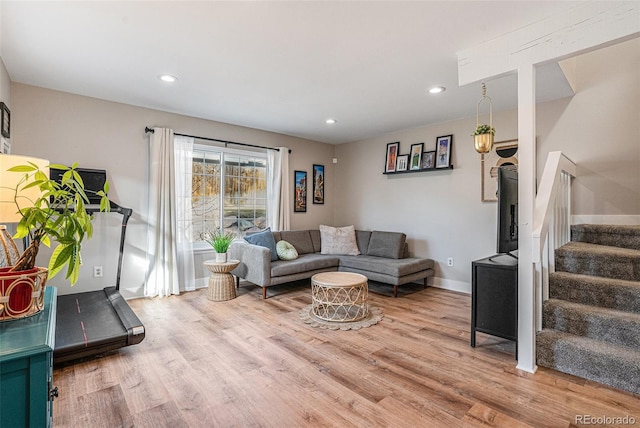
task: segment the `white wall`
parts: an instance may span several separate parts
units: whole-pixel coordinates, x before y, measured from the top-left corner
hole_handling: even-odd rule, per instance
[[[470,134],[475,127],[475,117],[398,132],[366,140],[337,146],[336,153],[338,159],[337,176],[336,225],[354,224],[363,229],[392,230],[406,232],[412,254],[436,260],[436,277],[433,285],[470,292],[471,261],[495,253],[497,204],[480,202],[480,158],[474,150]],[[575,62],[578,93],[573,97],[537,105],[538,179],[549,151],[561,150],[578,163],[579,176],[574,182],[574,214],[640,216],[640,38],[578,57]],[[408,153],[412,143],[426,142],[425,150],[434,150],[436,136],[454,134],[452,162],[455,168],[450,171],[426,172],[388,176],[382,174],[387,142],[400,141],[400,154]],[[517,138],[517,111],[494,113],[497,142]],[[447,257],[454,257],[455,267],[446,267]]]
[[[3,61],[0,56],[0,101],[4,102],[11,110],[11,83],[10,78]]]
[[[576,94],[572,98],[541,104],[537,108],[538,160],[538,177],[544,165],[544,155],[550,151],[561,150],[577,163],[578,178],[574,182],[573,215],[617,216],[640,215],[640,37],[603,49],[575,57]]]
[[[313,163],[325,165],[327,188],[332,189],[334,185],[333,163],[334,146],[273,133],[147,109],[20,84],[12,83],[12,137],[13,153],[42,157],[54,163],[69,164],[77,161],[81,167],[106,169],[111,187],[109,197],[124,207],[131,207],[135,211],[128,225],[121,287],[124,297],[142,296],[145,270],[147,202],[147,163],[148,137],[144,132],[145,126],[159,126],[172,128],[177,132],[272,147],[285,146],[292,149],[290,160],[291,169],[306,170],[311,175]],[[114,214],[96,214],[94,238],[83,245],[83,263],[79,281],[72,290],[65,281],[62,273],[49,283],[58,285],[60,294],[93,290],[115,284],[121,216]],[[309,199],[307,213],[292,213],[292,229],[308,228],[333,221],[334,193],[326,192],[325,205],[313,205]],[[105,278],[92,278],[93,265],[104,266]],[[50,253],[43,249],[38,263],[46,266]],[[293,174],[291,174],[291,187],[293,190]]]
[[[340,226],[352,224],[359,228],[373,230],[400,231],[406,233],[412,255],[433,258],[436,263],[435,285],[457,290],[469,292],[471,261],[494,253],[496,236],[496,204],[492,202],[481,202],[481,157],[474,149],[471,134],[475,127],[475,118],[460,120],[398,132],[367,140],[338,146],[336,150],[338,161],[336,182],[340,184],[336,204],[336,224]],[[436,137],[453,133],[452,170],[410,173],[397,175],[383,175],[387,142],[400,141],[400,154],[409,153],[411,144],[425,142],[425,151],[435,150]],[[497,130],[496,142],[517,138],[517,115],[515,111],[494,113],[494,126]],[[454,257],[454,267],[447,267],[447,257]]]

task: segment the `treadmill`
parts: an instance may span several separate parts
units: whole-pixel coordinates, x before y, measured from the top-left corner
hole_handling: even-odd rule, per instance
[[[53,356],[55,364],[88,357],[140,343],[145,338],[145,329],[142,323],[119,292],[125,238],[127,222],[132,214],[132,209],[122,207],[110,200],[111,212],[123,214],[116,285],[95,291],[64,295],[58,295],[57,300],[57,316],[55,340],[55,346]],[[86,210],[90,213],[99,212],[99,206],[93,205],[87,205]]]

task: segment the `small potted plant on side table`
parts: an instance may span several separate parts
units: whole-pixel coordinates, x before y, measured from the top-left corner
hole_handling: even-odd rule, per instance
[[[209,243],[214,249],[216,253],[216,262],[223,263],[227,261],[227,252],[229,247],[231,243],[235,237],[235,234],[231,232],[227,232],[217,229],[219,230],[203,232],[200,236],[202,240]]]
[[[204,261],[204,266],[211,272],[207,294],[208,300],[219,301],[229,300],[236,297],[236,286],[234,277],[230,272],[238,266],[239,260],[227,260],[227,251],[235,236],[233,232],[226,232],[219,230],[203,232],[200,236],[201,240],[207,242],[213,247],[216,252],[216,260]]]

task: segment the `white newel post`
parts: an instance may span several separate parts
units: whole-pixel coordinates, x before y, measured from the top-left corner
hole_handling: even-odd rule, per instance
[[[534,280],[535,270],[533,259],[532,231],[536,189],[535,184],[536,171],[535,108],[535,65],[522,65],[518,70],[518,150],[519,154],[518,165],[519,172],[518,191],[518,238],[519,242],[518,257],[518,361],[517,368],[529,372],[535,372],[536,368],[535,349],[535,333],[536,329],[535,314],[536,305]]]

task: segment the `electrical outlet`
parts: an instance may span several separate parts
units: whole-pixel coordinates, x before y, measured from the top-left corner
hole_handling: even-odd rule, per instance
[[[101,266],[94,266],[93,269],[93,276],[94,278],[103,277],[103,267]]]
[[[452,267],[454,266],[454,259],[453,257],[449,257],[448,259],[447,257],[447,266]]]

